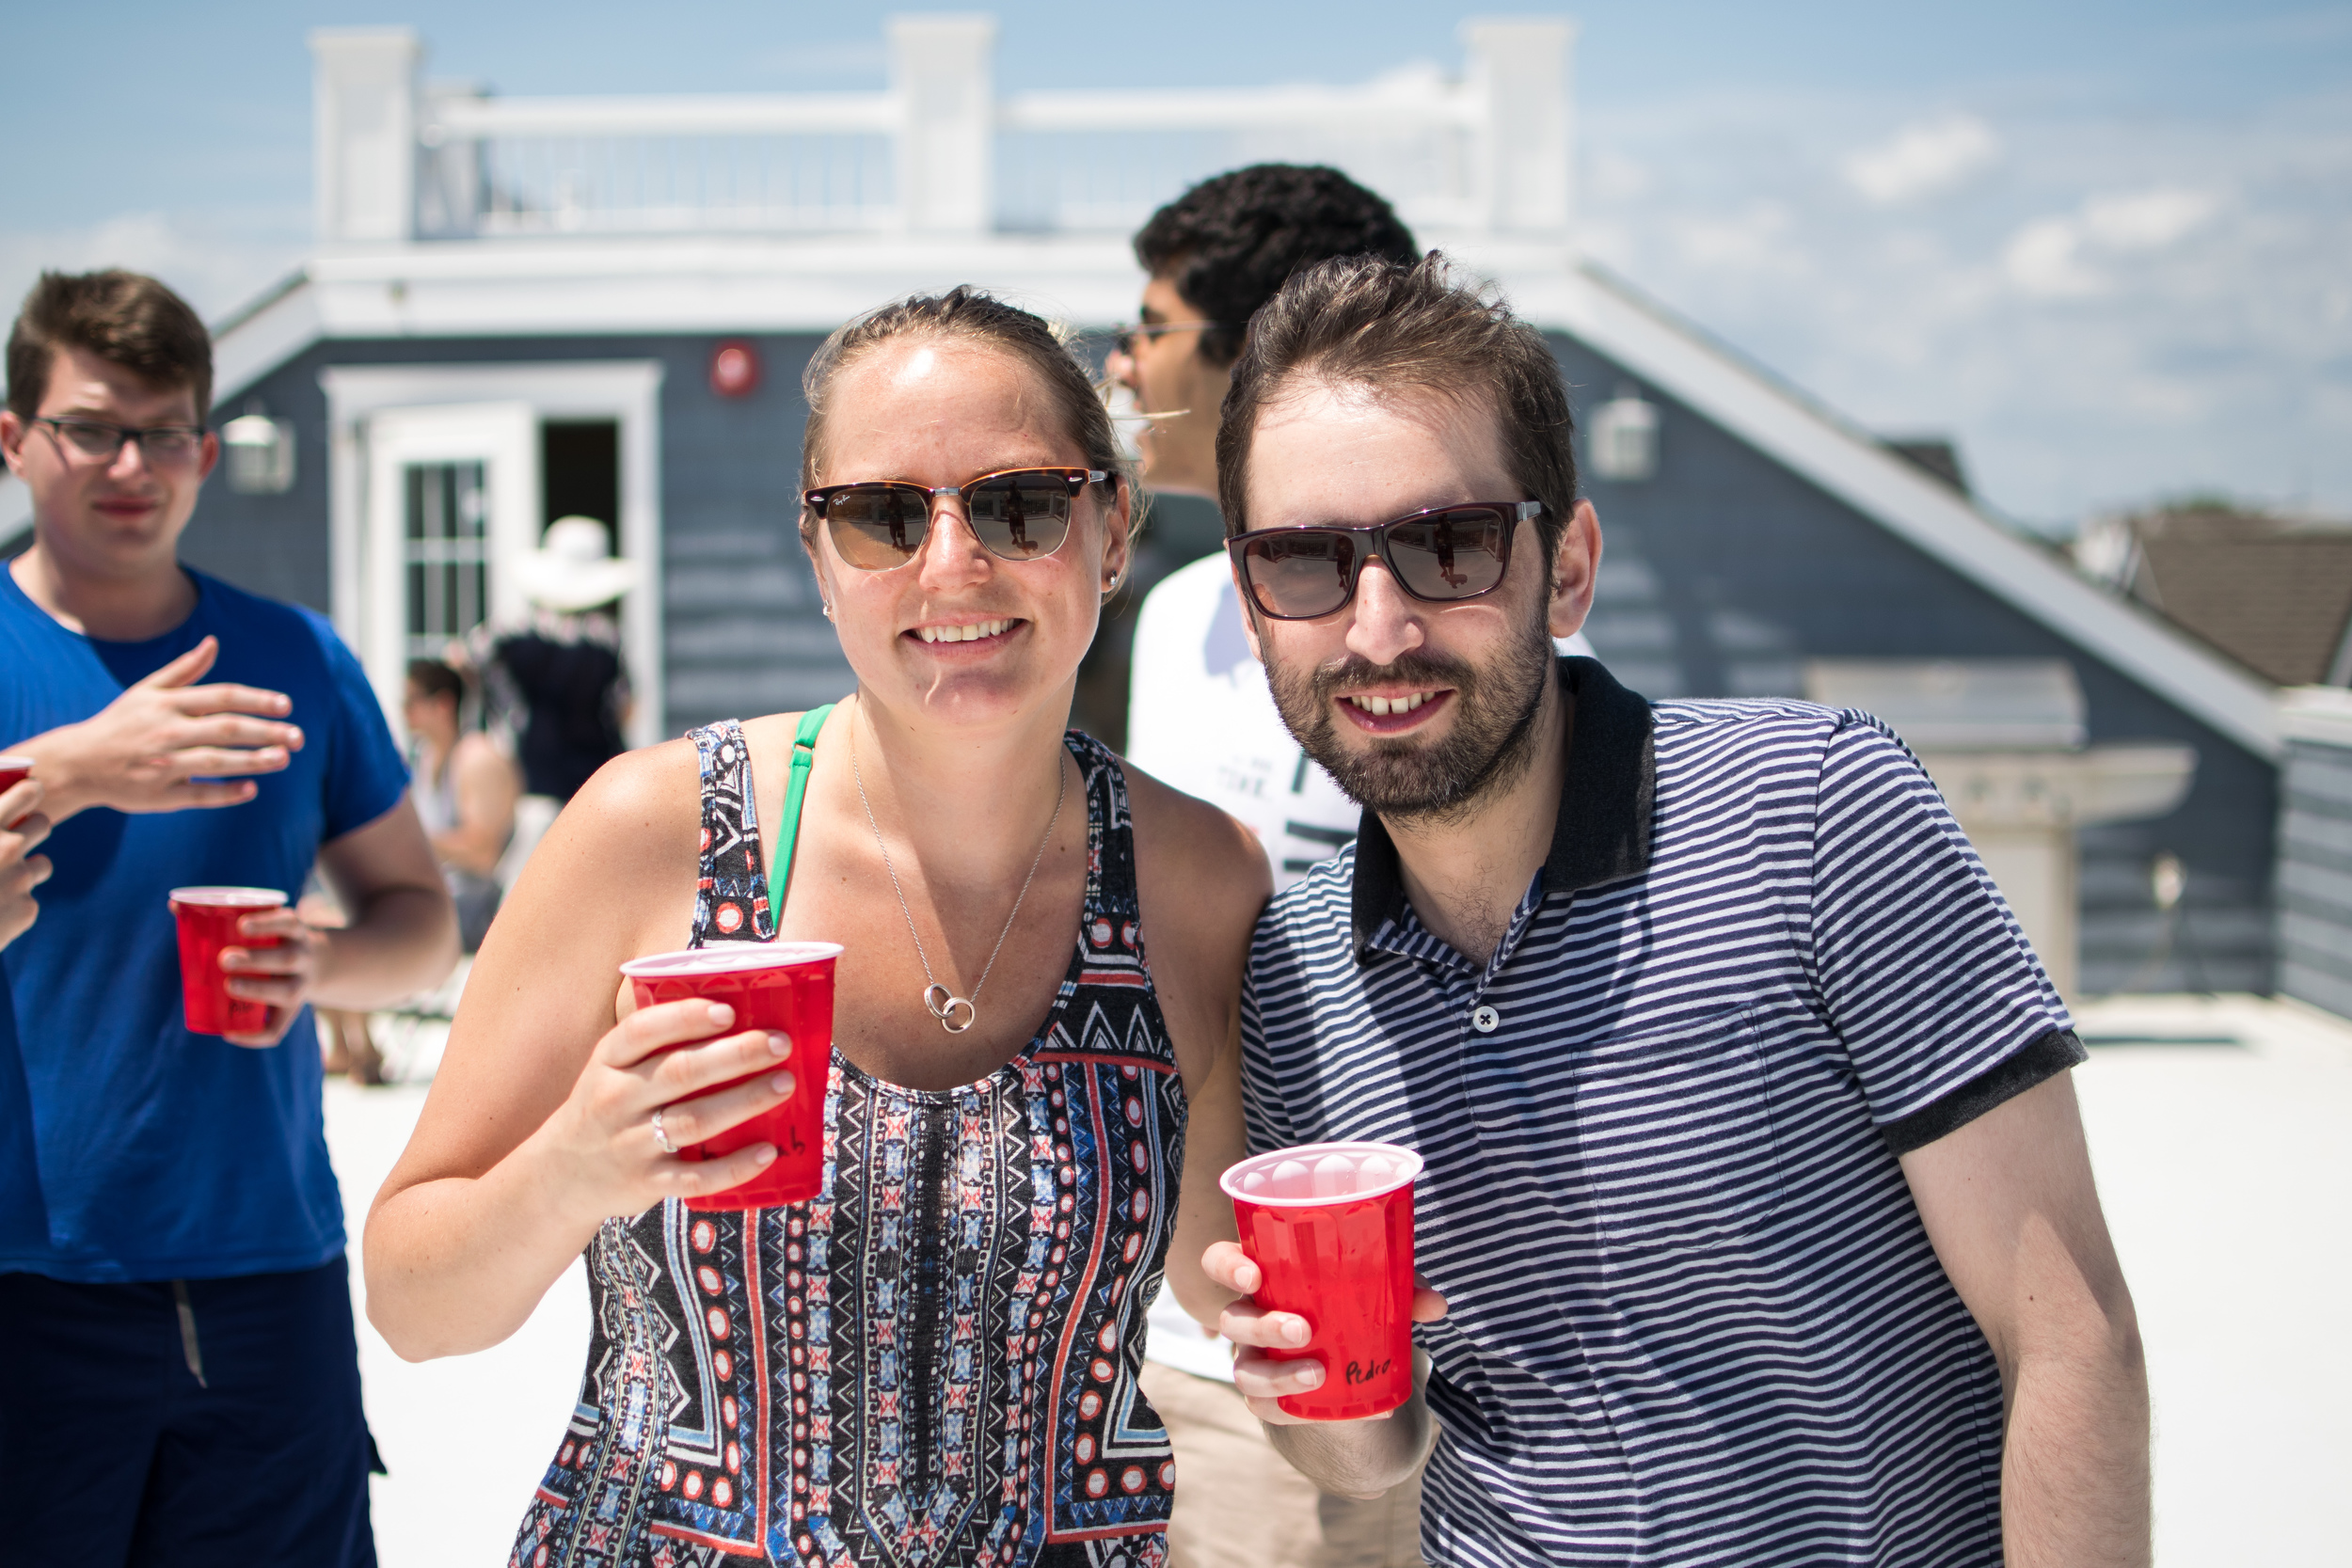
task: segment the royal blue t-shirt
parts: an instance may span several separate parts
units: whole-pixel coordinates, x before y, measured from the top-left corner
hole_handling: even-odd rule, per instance
[[[4,965],[0,967],[0,1259],[47,1247],[46,1212],[40,1191],[34,1148],[30,1103],[15,1031],[13,1009]]]
[[[364,673],[324,619],[190,571],[199,602],[181,627],[147,642],[108,642],[63,628],[0,569],[0,746],[86,719],[210,634],[221,649],[202,683],[239,683],[285,692],[307,742],[284,771],[260,777],[258,797],[237,807],[135,815],[92,808],[59,825],[43,849],[56,865],[36,925],[0,955],[9,984],[33,1124],[46,1243],[28,1247],[11,1239],[25,1228],[16,1184],[0,1196],[0,1269],[93,1282],[232,1275],[315,1268],[345,1247],[339,1193],[324,1139],[319,1048],[308,1008],[276,1048],[253,1050],[184,1029],[170,888],[212,883],[278,888],[296,898],[321,846],[374,820],[401,802],[407,774]]]

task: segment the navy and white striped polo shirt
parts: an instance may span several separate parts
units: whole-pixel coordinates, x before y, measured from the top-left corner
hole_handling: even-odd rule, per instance
[[[1645,703],[1589,659],[1565,659],[1561,676],[1575,698],[1565,791],[1549,854],[1484,972],[1422,927],[1404,896],[1391,840],[1369,814],[1357,845],[1278,898],[1258,927],[1243,1018],[1251,1148],[1340,1139],[1397,1141],[1426,1159],[1416,1197],[1418,1265],[1452,1305],[1444,1322],[1418,1329],[1441,1435],[1425,1481],[1422,1551],[1433,1564],[1999,1564],[2000,1386],[1991,1351],[1933,1255],[1897,1159],[2083,1058],[2061,1003],[1932,784],[1899,741],[1869,716],[1786,701]]]

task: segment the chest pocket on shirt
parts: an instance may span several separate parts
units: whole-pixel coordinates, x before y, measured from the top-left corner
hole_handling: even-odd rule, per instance
[[[1753,1021],[1736,1010],[1664,1031],[1603,1041],[1592,1049],[1580,1069],[1576,1116],[1582,1169],[1604,1241],[1614,1248],[1632,1249],[1710,1243],[1735,1238],[1769,1214],[1780,1201],[1780,1181],[1765,1072]]]

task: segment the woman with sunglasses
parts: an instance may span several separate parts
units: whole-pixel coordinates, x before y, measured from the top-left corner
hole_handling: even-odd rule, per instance
[[[1036,317],[962,289],[888,307],[834,333],[807,370],[800,538],[859,685],[830,708],[722,723],[607,765],[557,820],[485,943],[417,1132],[377,1201],[366,1236],[370,1316],[404,1356],[460,1354],[505,1338],[584,1248],[596,1312],[580,1403],[525,1518],[514,1562],[699,1563],[739,1553],[803,1563],[1159,1563],[1174,1469],[1160,1422],[1136,1388],[1145,1311],[1164,1266],[1189,1310],[1205,1321],[1226,1301],[1197,1262],[1232,1221],[1215,1179],[1239,1153],[1238,979],[1268,878],[1262,854],[1231,818],[1134,773],[1067,722],[1076,671],[1131,547],[1131,492],[1105,412],[1076,362]],[[779,937],[840,942],[831,1082],[792,1083],[783,1037],[732,1030],[726,1009],[692,1000],[631,1011],[615,966],[664,949]],[[674,1152],[799,1093],[826,1096],[826,1188],[811,1202],[713,1214],[677,1201],[741,1183],[774,1156],[765,1144],[698,1164]]]

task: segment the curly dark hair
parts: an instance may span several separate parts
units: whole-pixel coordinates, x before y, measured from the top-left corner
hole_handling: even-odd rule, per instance
[[[1136,256],[1150,275],[1168,278],[1184,299],[1220,325],[1200,337],[1200,356],[1213,367],[1230,366],[1239,356],[1248,319],[1298,270],[1335,257],[1368,255],[1409,267],[1420,256],[1413,236],[1387,201],[1330,166],[1259,164],[1219,175],[1193,186],[1155,213],[1133,239]]]

